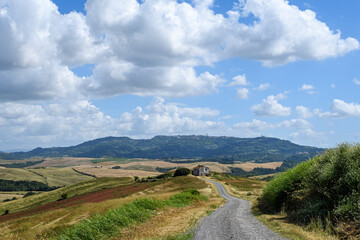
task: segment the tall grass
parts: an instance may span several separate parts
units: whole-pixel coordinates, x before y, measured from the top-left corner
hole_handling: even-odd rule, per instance
[[[270,182],[264,189],[263,194],[260,199],[260,207],[264,210],[276,212],[283,210],[291,217],[299,222],[306,223],[310,223],[322,221],[324,224],[316,224],[324,226],[334,225],[332,229],[341,232],[340,223],[352,223],[356,227],[360,227],[360,144],[355,145],[347,144],[341,144],[336,148],[327,150],[323,155],[317,156],[310,160],[302,163],[282,174]]]
[[[197,190],[191,189],[171,196],[169,200],[159,200],[152,198],[148,198],[138,199],[128,204],[126,204],[118,208],[110,210],[102,215],[97,215],[89,219],[84,220],[66,230],[64,233],[56,238],[60,240],[94,240],[103,239],[115,235],[119,230],[121,228],[127,227],[132,224],[137,223],[144,222],[152,216],[156,214],[157,210],[167,207],[185,207],[197,200],[207,200],[206,196],[201,195]]]

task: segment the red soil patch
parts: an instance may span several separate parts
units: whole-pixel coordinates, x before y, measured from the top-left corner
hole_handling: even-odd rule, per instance
[[[34,208],[21,211],[0,216],[0,223],[10,220],[27,216],[40,212],[52,210],[57,209],[70,207],[87,203],[93,203],[105,201],[111,199],[117,198],[121,198],[129,195],[143,190],[153,185],[154,184],[148,183],[135,183],[130,185],[116,187],[112,188],[84,194],[67,199],[61,200],[54,202],[48,203]]]

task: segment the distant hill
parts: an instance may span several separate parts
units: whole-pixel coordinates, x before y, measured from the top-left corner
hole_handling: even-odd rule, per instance
[[[28,152],[0,153],[0,158],[5,159],[21,159],[35,157],[83,157],[102,158],[106,157],[113,158],[136,158],[163,159],[169,161],[179,161],[179,159],[190,159],[187,161],[200,160],[227,162],[239,161],[243,162],[250,161],[263,162],[284,161],[287,159],[296,160],[298,159],[305,160],[324,150],[320,148],[298,145],[286,140],[266,137],[249,138],[221,137],[191,135],[189,136],[157,136],[150,139],[133,139],[126,137],[108,137],[85,142],[75,146],[67,147],[37,148]]]

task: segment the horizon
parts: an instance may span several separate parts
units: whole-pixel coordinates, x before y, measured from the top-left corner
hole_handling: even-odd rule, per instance
[[[358,65],[360,58],[359,48],[360,30],[355,23],[360,21],[360,1],[351,0],[343,4],[336,1],[276,0],[245,0],[231,1],[209,0],[124,0],[120,1],[80,0],[3,0],[0,6],[0,52],[0,151],[70,146],[94,139],[110,136],[126,136],[136,139],[148,139],[158,135],[203,135],[251,138],[263,135],[290,141],[295,144],[325,148],[334,147],[344,142],[353,143],[360,142],[360,71]]]
[[[84,143],[90,142],[92,141],[104,139],[109,138],[128,138],[132,140],[150,140],[156,137],[199,137],[220,138],[234,138],[247,139],[268,138],[275,139],[283,141],[289,141],[294,144],[296,144],[296,143],[290,141],[290,140],[272,137],[264,136],[263,135],[255,137],[246,138],[231,136],[222,136],[202,135],[157,135],[152,137],[146,138],[134,138],[126,136],[108,136],[100,138],[92,139],[72,145],[63,146],[59,146],[43,147],[39,146],[31,149],[21,149],[17,150],[15,149],[11,151],[10,150],[6,151],[1,151],[0,149],[0,152],[9,153],[24,152],[28,152],[34,150],[38,148],[44,149],[48,148],[52,148],[75,147]],[[307,145],[297,144],[298,145],[306,147],[314,147],[316,146]]]

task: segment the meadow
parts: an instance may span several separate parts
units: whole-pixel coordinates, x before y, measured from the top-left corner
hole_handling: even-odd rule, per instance
[[[50,186],[65,186],[92,179],[92,177],[84,175],[74,171],[72,168],[55,168],[50,167],[46,168],[40,168],[34,169],[28,168],[24,169],[18,168],[0,168],[0,179],[18,181],[34,181],[41,182]]]
[[[75,228],[78,229],[84,219],[89,219],[84,222],[107,218],[109,209],[113,211],[128,212],[129,209],[139,210],[139,202],[148,200],[157,203],[156,215],[150,208],[148,217],[152,221],[136,221],[124,227],[119,234],[113,237],[122,236],[121,239],[131,239],[140,235],[145,238],[152,238],[160,234],[164,239],[179,236],[192,226],[198,218],[205,215],[209,210],[222,204],[222,199],[218,197],[212,186],[196,177],[184,176],[151,182],[134,182],[134,178],[99,178],[69,186],[54,191],[36,195],[6,203],[0,203],[1,211],[4,211],[4,206],[14,209],[8,214],[0,217],[0,239],[43,239],[56,238]],[[182,204],[194,194],[188,192],[178,197],[189,189],[194,189],[196,197],[186,204]],[[59,200],[64,193],[68,194],[65,199]],[[197,191],[206,197],[198,197]],[[143,231],[135,231],[139,226]],[[140,209],[142,213],[149,210]],[[180,222],[175,221],[180,218]],[[140,218],[145,220],[148,218]]]

